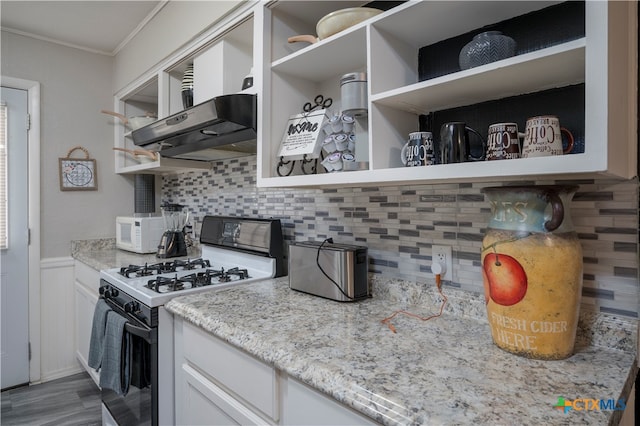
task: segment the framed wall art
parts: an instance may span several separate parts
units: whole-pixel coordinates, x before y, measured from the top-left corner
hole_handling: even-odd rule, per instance
[[[81,146],[77,146],[69,150],[65,158],[59,158],[59,165],[60,187],[60,191],[92,190],[97,190],[97,176],[96,159],[89,159],[89,153],[87,149]],[[71,157],[76,150],[84,152],[85,159]]]

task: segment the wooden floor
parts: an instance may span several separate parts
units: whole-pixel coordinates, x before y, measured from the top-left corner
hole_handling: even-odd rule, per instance
[[[101,425],[101,410],[100,391],[88,374],[82,373],[33,386],[25,386],[1,392],[1,411],[0,424],[5,425],[37,425],[41,426],[66,425]]]

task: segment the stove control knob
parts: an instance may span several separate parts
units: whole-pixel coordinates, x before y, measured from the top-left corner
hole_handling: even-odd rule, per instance
[[[134,301],[133,301],[126,303],[124,306],[125,312],[130,313],[135,313],[139,311],[139,303]]]
[[[111,287],[107,287],[103,292],[103,296],[106,298],[111,298],[119,296],[117,295],[119,294],[117,289]]]

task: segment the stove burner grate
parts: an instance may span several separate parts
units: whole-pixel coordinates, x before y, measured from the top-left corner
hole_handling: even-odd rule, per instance
[[[210,263],[209,260],[204,260],[201,258],[190,260],[176,260],[173,262],[176,268],[180,268],[182,270],[188,270],[199,269],[203,268],[210,267]]]
[[[154,279],[148,281],[146,287],[147,287],[159,293],[163,293],[177,291],[187,288],[191,288],[191,284],[187,287],[184,285],[190,283],[189,279],[179,278],[177,276],[173,277],[167,277],[159,276]]]
[[[150,276],[179,271],[184,270],[191,270],[199,268],[203,268],[211,266],[209,260],[204,260],[201,258],[196,259],[178,260],[157,263],[149,265],[147,262],[143,265],[130,265],[127,267],[122,267],[120,270],[120,274],[128,278]]]
[[[208,269],[202,272],[197,272],[187,275],[178,278],[177,274],[173,277],[167,277],[159,276],[147,282],[146,287],[158,293],[163,293],[183,290],[196,287],[201,287],[242,280],[250,278],[247,269],[242,269],[235,267],[225,271],[223,267],[220,270]]]

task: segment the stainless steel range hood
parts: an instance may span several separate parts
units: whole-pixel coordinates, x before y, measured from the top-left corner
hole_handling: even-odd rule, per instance
[[[217,97],[133,131],[132,136],[134,144],[158,152],[164,157],[208,161],[252,155],[256,153],[257,105],[257,96],[252,94],[231,94]]]

